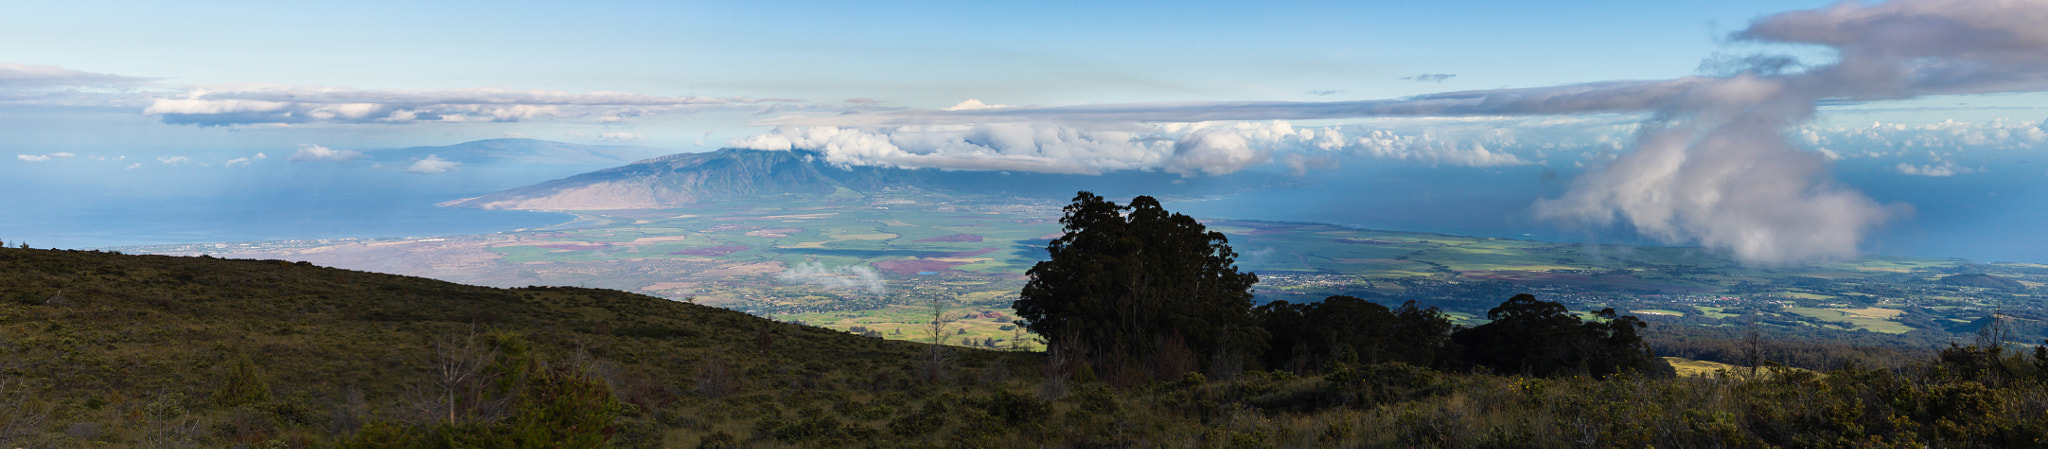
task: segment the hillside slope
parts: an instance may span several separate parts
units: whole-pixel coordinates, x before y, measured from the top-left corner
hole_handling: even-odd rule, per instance
[[[769,321],[734,312],[612,291],[570,288],[495,289],[265,260],[235,260],[0,248],[0,447],[397,447],[1456,447],[2032,447],[2048,441],[2048,348],[1998,354],[1954,347],[1928,368],[1893,371],[1847,368],[1820,375],[1781,369],[1754,380],[1720,375],[1657,380],[1640,376],[1534,378],[1434,371],[1395,363],[1336,364],[1319,372],[1210,370],[1177,378],[1115,385],[1074,356],[968,350],[925,352],[924,346]]]
[[[640,422],[652,426],[657,411],[730,393],[862,386],[903,388],[924,346],[770,321],[737,312],[615,291],[569,288],[498,289],[276,261],[128,255],[80,251],[0,249],[0,396],[34,398],[34,403],[0,401],[0,415],[41,416],[40,427],[10,429],[9,418],[0,418],[0,447],[25,447],[23,441],[53,441],[80,435],[124,446],[155,437],[212,445],[293,437],[310,442],[354,432],[367,422],[432,422],[411,412],[443,413],[433,400],[450,349],[513,333],[530,344],[540,363],[595,371]],[[233,388],[245,360],[253,364],[269,399],[228,407],[221,396]],[[177,435],[157,435],[171,418],[204,424]],[[624,426],[634,441],[662,442],[662,432]],[[971,352],[965,361],[979,365],[1002,353]]]

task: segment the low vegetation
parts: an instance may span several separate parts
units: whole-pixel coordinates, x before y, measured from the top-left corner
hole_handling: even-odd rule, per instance
[[[1211,306],[1131,321],[1111,307],[1018,309],[1029,327],[1056,331],[1046,352],[975,349],[895,340],[763,319],[743,313],[610,290],[553,287],[489,288],[279,261],[128,255],[91,251],[0,249],[0,448],[138,447],[391,448],[526,447],[1998,447],[2048,445],[2048,347],[1955,346],[1915,362],[1878,367],[1849,363],[1819,373],[1768,362],[1672,377],[1641,336],[1657,329],[1611,310],[1576,316],[1557,303],[1519,295],[1487,312],[1488,324],[1464,329],[1432,308],[1408,304],[1394,310],[1356,297],[1252,308],[1236,283],[1206,292]],[[1104,313],[1092,333],[1044,327],[1057,313]],[[1691,339],[1702,352],[1735,348],[1762,362],[1759,339]],[[1231,265],[1222,236],[1191,228],[1170,234],[1201,237],[1223,268]],[[931,340],[950,339],[944,305],[934,302]],[[1230,276],[1234,268],[1192,276],[1158,275],[1175,283]],[[1152,308],[1176,309],[1176,296],[1153,296]],[[1230,334],[1192,336],[1219,322]],[[1817,345],[1808,352],[1854,351]]]

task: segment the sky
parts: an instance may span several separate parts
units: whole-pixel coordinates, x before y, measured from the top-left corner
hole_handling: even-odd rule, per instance
[[[30,2],[0,18],[0,177],[0,188],[29,193],[1,201],[56,213],[166,195],[197,204],[253,188],[283,192],[348,192],[376,179],[378,196],[411,185],[422,195],[503,188],[574,173],[536,169],[494,179],[482,163],[428,155],[380,161],[375,150],[513,137],[631,147],[633,157],[730,147],[820,150],[838,164],[1101,174],[1141,170],[1209,177],[1260,167],[1304,174],[1354,158],[1404,173],[1473,168],[1537,168],[1562,174],[1568,187],[1529,202],[1534,220],[1558,227],[1621,228],[1661,243],[1705,246],[1760,265],[1840,258],[1897,247],[1886,232],[1918,228],[1947,201],[1981,201],[1986,188],[2028,193],[2048,180],[2048,167],[2027,165],[2044,146],[2048,100],[2048,4],[2009,0],[1893,0],[1889,2],[1298,2],[1252,5],[1239,2],[339,2]],[[62,237],[19,223],[13,234]],[[1911,193],[1886,188],[1931,183]]]

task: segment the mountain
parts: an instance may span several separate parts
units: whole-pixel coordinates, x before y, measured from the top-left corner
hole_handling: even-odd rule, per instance
[[[1052,174],[1027,172],[976,171],[832,165],[817,152],[723,149],[711,152],[675,154],[477,197],[443,202],[441,206],[485,209],[588,210],[662,208],[785,193],[830,194],[842,188],[865,193],[898,188],[1065,199],[1078,190],[1090,190],[1111,197],[1145,194],[1200,195],[1285,186],[1298,181],[1270,173],[1242,173],[1224,177],[1187,178],[1162,172],[1127,171],[1101,175]]]

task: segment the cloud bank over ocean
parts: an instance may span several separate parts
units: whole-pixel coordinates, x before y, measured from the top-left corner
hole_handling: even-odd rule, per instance
[[[1880,204],[1833,181],[1827,169],[1831,152],[1806,151],[1795,144],[1793,132],[1810,122],[1822,101],[1875,101],[1935,95],[2048,91],[2048,26],[2048,3],[2019,1],[1896,0],[1873,5],[1851,2],[1766,16],[1729,35],[1732,40],[1774,44],[1811,44],[1833,49],[1835,61],[1810,65],[1785,56],[1741,58],[1713,63],[1728,75],[1596,82],[1550,87],[1450,92],[1389,100],[1321,102],[1184,102],[1032,107],[989,105],[975,99],[943,110],[908,110],[774,119],[775,131],[731,142],[745,148],[820,150],[834,163],[1095,173],[1120,169],[1157,169],[1187,175],[1220,175],[1273,160],[1274,151],[1349,149],[1383,157],[1465,165],[1508,165],[1525,163],[1520,157],[1479,146],[1465,147],[1367,133],[1346,135],[1334,128],[1296,130],[1282,121],[1414,116],[1482,116],[1648,114],[1615,157],[1575,180],[1567,194],[1537,203],[1539,216],[1576,226],[1625,226],[1669,244],[1695,243],[1726,252],[1745,262],[1767,264],[1850,257],[1873,228],[1910,212],[1908,206]],[[1902,174],[1942,176],[1960,173],[1952,166],[1899,165]],[[1264,125],[1215,126],[1217,121],[1272,121]]]

